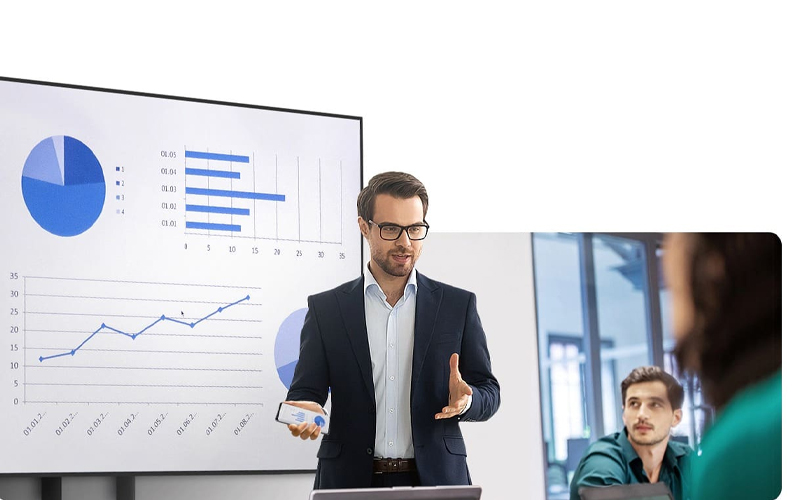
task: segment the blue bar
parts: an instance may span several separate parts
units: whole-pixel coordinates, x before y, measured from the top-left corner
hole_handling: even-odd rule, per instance
[[[185,153],[185,158],[191,158],[213,160],[226,161],[244,163],[249,163],[249,157],[247,156],[204,152],[187,150]]]
[[[187,229],[198,229],[213,230],[226,231],[241,232],[241,226],[239,225],[197,222],[187,221],[186,226]]]
[[[190,194],[225,197],[232,198],[238,198],[285,202],[285,195],[271,194],[239,191],[196,188],[186,187],[186,195]]]
[[[186,168],[185,171],[186,175],[202,176],[209,177],[225,178],[236,179],[240,179],[240,173],[236,172],[216,170],[190,168]]]
[[[186,211],[189,212],[213,213],[222,214],[240,215],[249,216],[251,211],[248,209],[215,206],[197,205],[192,205],[186,204]]]

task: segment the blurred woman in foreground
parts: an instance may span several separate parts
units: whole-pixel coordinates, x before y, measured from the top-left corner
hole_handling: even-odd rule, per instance
[[[676,356],[682,369],[699,375],[705,401],[716,409],[716,421],[705,433],[692,468],[691,498],[695,500],[736,499],[756,500],[777,498],[781,490],[781,245],[777,235],[764,233],[677,233],[668,235],[665,245],[664,260],[665,276],[673,297]]]

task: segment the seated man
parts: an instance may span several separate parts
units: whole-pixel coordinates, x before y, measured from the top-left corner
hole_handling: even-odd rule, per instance
[[[662,481],[670,489],[675,500],[685,500],[684,491],[688,491],[688,475],[692,451],[689,445],[669,440],[671,428],[676,426],[681,422],[684,390],[675,378],[655,366],[638,367],[621,383],[624,431],[603,437],[589,447],[578,465],[570,485],[570,500],[579,500],[578,488]]]

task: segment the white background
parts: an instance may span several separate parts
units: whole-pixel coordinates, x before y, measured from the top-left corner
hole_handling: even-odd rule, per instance
[[[587,231],[756,230],[776,232],[784,242],[786,303],[794,303],[791,283],[798,277],[795,186],[800,120],[798,57],[800,16],[795,2],[492,2],[291,2],[277,8],[233,1],[209,3],[143,2],[127,5],[79,2],[14,5],[0,11],[0,75],[363,116],[365,179],[380,171],[397,168],[417,174],[433,196],[428,220],[437,231]],[[786,432],[784,470],[796,464],[797,433]],[[797,497],[800,486],[785,480],[783,498]],[[785,317],[784,331],[797,331],[796,316]],[[791,363],[785,371],[789,386],[798,378]],[[796,353],[796,335],[788,336],[785,350]],[[467,270],[490,262],[468,262]]]

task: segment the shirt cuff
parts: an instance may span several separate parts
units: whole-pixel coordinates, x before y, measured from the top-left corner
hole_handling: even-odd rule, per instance
[[[470,409],[472,401],[473,396],[470,394],[468,397],[467,403],[464,408],[459,414],[459,415],[463,415],[465,413]]]

